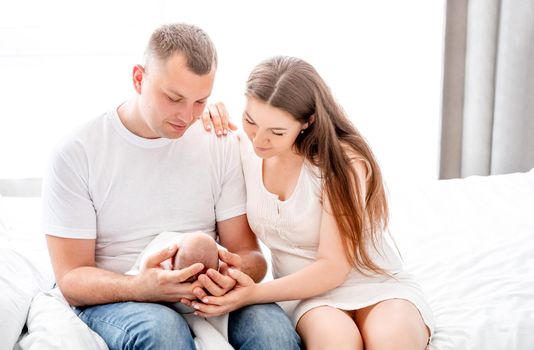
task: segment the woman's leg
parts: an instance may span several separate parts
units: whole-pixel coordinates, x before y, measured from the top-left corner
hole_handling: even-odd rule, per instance
[[[366,350],[373,350],[378,349],[382,350],[391,349],[399,350],[406,349],[425,349],[429,339],[429,331],[424,322],[417,308],[409,301],[402,299],[389,299],[356,311],[355,312],[355,320],[361,334]]]
[[[310,310],[301,317],[297,325],[297,331],[303,340],[307,350],[326,349],[338,349],[363,350],[363,345],[360,333],[354,321],[344,311],[328,306],[321,306]]]

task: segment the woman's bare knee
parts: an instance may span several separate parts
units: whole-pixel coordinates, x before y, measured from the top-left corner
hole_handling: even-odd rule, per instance
[[[354,321],[344,312],[338,309],[327,306],[322,306],[313,309],[307,312],[302,316],[297,325],[297,330],[304,342],[308,350],[344,349],[359,350],[363,350],[363,343],[358,329]]]
[[[390,299],[363,309],[356,312],[356,322],[360,330],[366,350],[381,349],[425,349],[429,338],[429,333],[417,308],[410,301],[399,299]]]

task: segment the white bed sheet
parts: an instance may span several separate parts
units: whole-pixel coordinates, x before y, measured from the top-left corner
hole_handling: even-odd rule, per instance
[[[407,268],[412,271],[423,287],[435,316],[436,328],[429,350],[463,349],[506,350],[511,349],[534,350],[534,169],[528,173],[486,177],[472,177],[461,180],[451,180],[422,184],[391,186],[391,231],[399,247]]]

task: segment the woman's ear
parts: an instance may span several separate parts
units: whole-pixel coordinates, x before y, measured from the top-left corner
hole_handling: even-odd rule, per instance
[[[315,114],[311,115],[313,116],[310,116],[309,121],[305,123],[302,125],[302,129],[301,129],[302,131],[307,129],[315,120]]]

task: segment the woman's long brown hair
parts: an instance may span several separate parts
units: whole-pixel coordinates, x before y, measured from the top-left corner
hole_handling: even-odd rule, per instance
[[[336,103],[330,90],[314,68],[306,62],[298,58],[281,56],[269,59],[256,66],[247,80],[246,95],[259,99],[273,107],[281,109],[291,114],[294,118],[302,123],[309,123],[309,127],[297,137],[294,147],[296,151],[321,170],[324,195],[328,197],[342,240],[345,253],[352,266],[363,273],[373,272],[387,273],[371,259],[368,247],[376,249],[379,235],[383,233],[388,223],[388,206],[381,173],[377,162],[368,144],[350,121],[340,106]],[[362,159],[367,165],[367,174],[359,174],[364,177],[367,175],[365,194],[359,184],[358,177],[352,165],[355,156]]]

